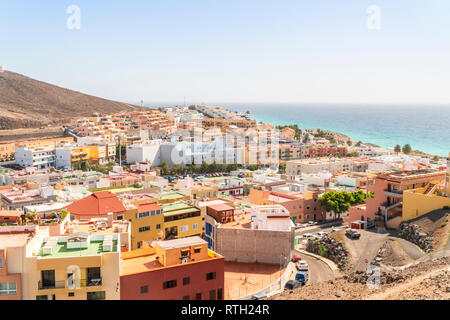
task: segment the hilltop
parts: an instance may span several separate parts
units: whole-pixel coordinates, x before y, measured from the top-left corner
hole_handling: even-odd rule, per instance
[[[8,71],[0,72],[0,129],[31,128],[40,126],[51,123],[59,123],[73,117],[88,116],[95,112],[103,114],[113,113],[125,110],[141,109],[141,107],[105,99],[89,95],[63,88],[27,77],[23,75]]]

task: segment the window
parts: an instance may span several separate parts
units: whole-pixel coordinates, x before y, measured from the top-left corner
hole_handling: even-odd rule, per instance
[[[0,295],[12,295],[17,293],[17,291],[16,282],[6,282],[4,283],[0,283]]]
[[[75,295],[75,293],[73,292],[69,292],[68,295],[70,297],[74,297]]]
[[[3,266],[3,260],[4,259],[0,258],[0,268],[4,267]]]
[[[137,244],[137,247],[138,249],[141,248],[143,243],[141,242],[143,241],[139,241]]]
[[[177,281],[175,280],[169,280],[171,281],[167,281],[163,283],[163,289],[173,288],[177,286]]]
[[[201,252],[201,248],[194,248],[194,253],[200,253]]]
[[[200,292],[201,293],[197,293],[196,296],[196,300],[202,300],[202,293]]]
[[[96,292],[87,292],[87,300],[105,300],[105,291],[98,291]]]
[[[140,288],[140,292],[141,294],[148,293],[148,287],[146,284],[145,286],[141,286]]]
[[[185,226],[180,226],[179,230],[181,231],[179,232],[187,232],[188,230],[188,225],[183,225]]]
[[[144,226],[146,227],[141,227],[139,228],[139,232],[143,232],[150,231],[150,226]]]
[[[206,276],[206,280],[209,280],[216,279],[216,272],[210,272],[212,273],[207,273]]]
[[[192,225],[192,229],[194,230],[198,229],[198,225],[199,224],[195,223]]]
[[[183,278],[183,285],[189,285],[190,283],[190,277],[187,277]]]
[[[217,291],[217,299],[219,300],[223,300],[223,289],[221,288],[220,287]]]
[[[190,300],[190,297],[189,296],[185,296],[184,295],[183,300]]]
[[[161,224],[157,224],[156,227],[156,229],[161,229]]]
[[[210,298],[210,300],[216,300],[216,290],[210,290],[209,294]]]

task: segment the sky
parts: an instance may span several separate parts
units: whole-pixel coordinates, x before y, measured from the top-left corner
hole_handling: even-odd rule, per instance
[[[381,103],[430,103],[450,104],[450,0],[308,0],[176,0],[90,1],[74,0],[43,1],[1,0],[0,5],[0,64],[6,69],[67,88],[110,99],[128,102],[182,102],[184,98],[190,103],[225,102]],[[66,24],[71,15],[66,9],[71,5],[80,7],[80,29],[69,29]],[[379,19],[367,9],[374,4],[379,10]],[[368,28],[368,21],[377,24],[380,29]]]

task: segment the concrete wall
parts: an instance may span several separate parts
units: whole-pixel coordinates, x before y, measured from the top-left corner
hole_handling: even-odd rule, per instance
[[[216,252],[224,256],[226,261],[231,261],[249,263],[258,263],[279,264],[281,255],[290,259],[291,250],[294,248],[294,239],[295,233],[293,228],[289,231],[254,230],[250,229],[216,228]]]

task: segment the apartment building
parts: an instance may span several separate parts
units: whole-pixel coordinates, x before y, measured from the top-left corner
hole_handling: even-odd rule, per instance
[[[124,255],[120,280],[120,292],[121,300],[224,300],[224,257],[208,249],[207,242],[198,237],[189,237],[187,238],[154,242],[153,247],[142,251],[141,255],[137,252],[127,259]]]
[[[195,236],[199,236],[203,237],[203,235],[205,228],[204,218],[202,217],[200,209],[187,203],[186,201],[177,201],[177,202],[162,204],[158,204],[163,208],[164,220],[164,239],[169,240]]]
[[[318,173],[321,171],[328,171],[333,174],[337,172],[348,172],[353,170],[353,161],[349,159],[336,159],[320,158],[318,159],[307,159],[287,161],[286,164],[286,174],[289,176],[294,176],[299,175],[302,173]]]
[[[360,218],[360,220],[375,219],[375,215],[379,215],[386,222],[390,219],[397,216],[402,216],[403,194],[408,190],[423,188],[428,187],[431,189],[435,184],[439,184],[445,182],[447,172],[430,169],[422,169],[424,170],[402,171],[396,171],[377,175],[374,181],[373,185],[369,184],[368,189],[369,192],[374,192],[374,198],[367,198],[366,208]]]
[[[10,190],[0,192],[1,196],[1,204],[4,209],[9,210],[23,210],[26,206],[43,204],[52,201],[56,201],[56,196],[52,187],[38,187],[34,189],[26,189],[24,187],[20,188],[13,188]]]
[[[250,189],[249,200],[252,205],[273,205],[278,204],[283,206],[290,214],[291,220],[295,223],[305,223],[311,221],[322,221],[326,220],[326,210],[318,203],[319,191],[305,191],[295,194],[288,194],[265,190]]]
[[[309,155],[308,153],[309,158],[328,157],[345,156],[347,153],[347,147],[339,146],[310,146],[308,152],[309,150]]]
[[[51,237],[43,231],[35,236],[27,245],[26,254],[26,271],[23,283],[23,299],[30,300],[120,300],[120,275],[119,267],[120,257],[119,234],[102,234],[90,235],[86,233],[75,233],[67,236]]]
[[[42,169],[56,166],[55,146],[50,146],[31,148],[23,146],[19,146],[15,148],[15,163],[20,166],[24,168],[29,167],[35,167],[38,169]]]
[[[219,195],[242,196],[243,194],[243,187],[244,183],[241,179],[234,177],[214,177],[210,178],[206,178],[202,180],[204,184],[209,185],[213,187],[217,187]]]
[[[4,161],[14,159],[15,147],[15,143],[11,143],[5,142],[7,143],[2,142],[1,144],[0,142],[0,161]]]
[[[235,220],[234,215],[234,211],[235,209],[229,205],[225,204],[210,204],[212,205],[207,205],[206,209],[206,213],[210,216],[214,218],[217,222],[222,223],[226,223],[231,222]]]

